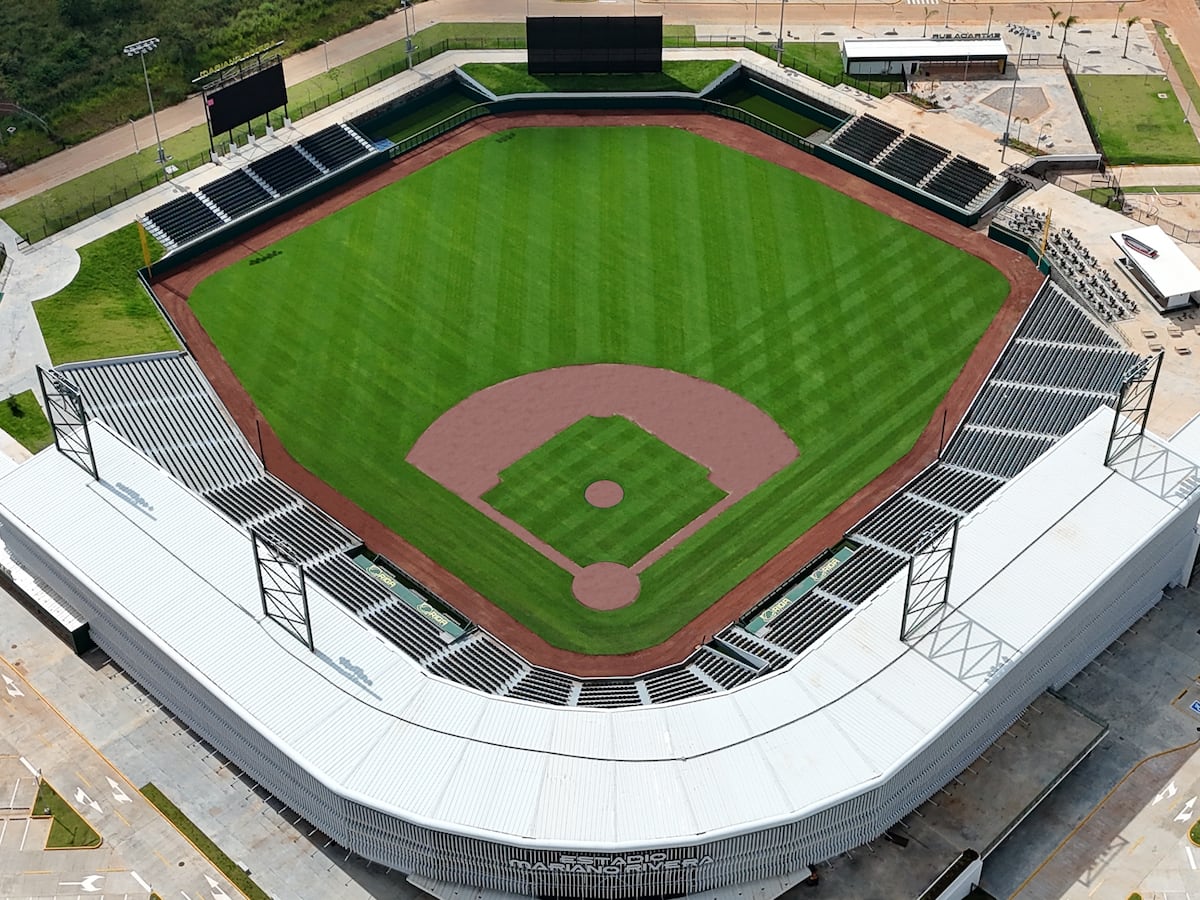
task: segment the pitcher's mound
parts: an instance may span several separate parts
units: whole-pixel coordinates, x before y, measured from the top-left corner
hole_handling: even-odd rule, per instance
[[[618,563],[610,562],[597,562],[586,567],[575,576],[572,587],[573,594],[580,603],[590,608],[600,610],[610,610],[627,606],[635,601],[640,591],[640,579],[631,569]]]
[[[623,498],[623,488],[616,482],[609,480],[598,480],[588,485],[585,491],[585,499],[592,506],[598,508],[610,508],[620,503]]]

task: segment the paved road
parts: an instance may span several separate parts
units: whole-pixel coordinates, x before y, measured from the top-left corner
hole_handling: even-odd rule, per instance
[[[52,853],[43,852],[47,823],[11,813],[4,820],[4,835],[0,837],[0,897],[46,897],[90,892],[89,884],[112,896],[148,897],[150,887],[166,896],[241,896],[221,875],[80,732],[75,729],[27,679],[19,644],[11,644],[5,659],[0,657],[0,741],[10,760],[18,753],[22,767],[40,774],[87,819],[104,840],[99,849]],[[37,836],[29,837],[30,825]]]
[[[722,26],[739,34],[778,30],[778,3],[722,0],[679,2],[672,0],[613,0],[609,3],[581,3],[572,6],[572,12],[607,15],[626,12],[661,12],[668,23],[691,23],[701,26]],[[129,154],[133,148],[133,129],[125,125],[0,178],[0,207],[6,206]],[[823,2],[810,1],[785,7],[785,29],[851,21],[866,35],[883,26],[923,23],[929,0],[884,2],[877,0],[830,0]],[[287,83],[294,84],[324,72],[327,61],[332,67],[404,38],[406,28],[403,14],[397,14],[330,41],[327,45],[289,57],[284,64]],[[1200,59],[1200,21],[1191,0],[1128,0],[1118,15],[1118,0],[1072,3],[1074,12],[1083,22],[1106,23],[1135,14],[1148,22],[1152,17],[1171,23],[1177,39],[1190,59]],[[417,30],[439,21],[519,21],[527,14],[561,14],[563,9],[558,0],[427,0],[413,8],[410,21]],[[950,2],[937,7],[947,13],[932,17],[932,27],[945,24],[975,27],[1011,21],[1041,22],[1047,18],[1045,4],[998,1],[991,4]],[[166,138],[205,121],[200,99],[196,97],[158,112],[159,131]],[[135,125],[138,146],[153,146],[153,129],[148,117]]]

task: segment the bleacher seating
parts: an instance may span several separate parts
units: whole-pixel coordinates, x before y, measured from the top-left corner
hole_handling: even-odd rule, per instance
[[[849,121],[836,131],[827,144],[851,157],[865,163],[869,163],[875,159],[904,133],[895,126],[869,115],[861,115]]]
[[[259,184],[244,171],[238,170],[204,186],[201,191],[231,219],[236,218],[246,212],[271,200],[271,195]]]
[[[712,688],[688,668],[671,667],[646,675],[643,680],[648,696],[653,703],[664,703],[713,692]]]
[[[977,197],[993,184],[995,177],[987,168],[976,162],[961,156],[955,156],[924,185],[924,189],[935,196],[942,198],[962,208],[968,208]]]
[[[370,151],[364,140],[354,135],[347,126],[336,124],[303,138],[297,143],[329,171],[335,171]]]
[[[908,135],[882,158],[875,166],[881,170],[909,184],[916,185],[927,176],[944,160],[950,155],[950,151],[914,135]]]
[[[729,689],[752,679],[756,676],[757,670],[725,654],[705,645],[692,657],[690,667],[702,672],[723,688]]]
[[[197,196],[190,192],[177,197],[146,214],[147,228],[166,245],[177,247],[223,224],[223,220]]]
[[[280,195],[286,195],[321,177],[321,171],[293,146],[287,146],[251,163],[246,167],[252,171]]]
[[[429,671],[486,692],[495,692],[529,669],[526,663],[499,642],[482,632],[475,632],[456,642],[425,665]]]
[[[531,668],[508,692],[507,696],[520,699],[557,705],[568,705],[573,691],[577,682],[571,677],[552,670],[537,668]]]
[[[578,694],[576,706],[614,707],[640,705],[642,701],[635,682],[629,679],[589,679],[582,682]]]
[[[530,702],[601,707],[673,702],[733,687],[788,664],[899,572],[928,536],[974,508],[1114,394],[1138,357],[1119,346],[1062,290],[1048,283],[1039,293],[940,460],[861,521],[848,536],[861,544],[852,556],[804,596],[797,598],[756,635],[735,623],[717,635],[722,643],[762,662],[762,670],[714,646],[701,646],[681,663],[638,677],[586,679],[532,666],[489,634],[477,629],[450,645],[436,626],[354,563],[346,551],[357,546],[357,538],[263,469],[190,358],[180,352],[66,366],[60,370],[81,388],[90,413],[100,418],[240,524],[267,527],[280,533],[303,555],[310,581],[435,675],[475,688]],[[786,596],[786,586],[771,597]]]

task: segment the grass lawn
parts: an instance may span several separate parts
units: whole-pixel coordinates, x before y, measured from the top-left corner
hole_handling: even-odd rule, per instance
[[[136,225],[130,224],[80,249],[81,267],[75,279],[59,293],[33,304],[51,359],[55,364],[106,357],[130,355],[179,348],[173,334],[137,280],[135,271],[144,263]],[[163,248],[149,237],[153,259],[158,259]]]
[[[789,109],[745,86],[739,85],[722,92],[719,96],[712,98],[722,103],[740,108],[764,120],[772,123],[803,137],[807,137],[826,126]]]
[[[100,845],[101,839],[99,835],[46,781],[41,781],[34,805],[34,816],[50,815],[53,819],[46,845],[46,849],[79,848],[92,848]]]
[[[554,75],[534,75],[529,73],[525,64],[515,63],[470,63],[462,67],[463,71],[478,81],[498,96],[520,93],[547,92],[625,91],[668,91],[699,92],[733,65],[732,60],[668,60],[663,62],[663,72],[657,73]]]
[[[1163,23],[1155,22],[1154,26],[1167,53],[1190,99],[1193,110],[1200,110],[1200,87],[1193,71],[1181,48],[1168,34],[1168,28]]]
[[[1077,80],[1087,110],[1097,131],[1106,158],[1110,164],[1181,164],[1200,162],[1200,144],[1184,119],[1183,111],[1170,85],[1160,77],[1136,75],[1078,75]],[[1158,98],[1159,93],[1167,94],[1165,98]]]
[[[660,643],[909,449],[1008,292],[1008,282],[989,265],[871,208],[781,168],[674,128],[519,129],[481,140],[273,246],[279,253],[260,266],[241,262],[205,280],[193,293],[191,306],[296,459],[556,646],[594,653],[621,653]],[[619,611],[599,612],[573,601],[570,576],[405,461],[417,437],[444,411],[484,387],[528,372],[593,361],[658,366],[702,378],[736,392],[771,415],[798,446],[800,458],[643,573],[641,599]]]
[[[254,882],[246,872],[239,866],[210,838],[202,831],[160,790],[151,782],[139,789],[148,801],[221,872],[250,900],[270,900],[269,895]]]
[[[602,560],[631,565],[726,495],[708,480],[708,470],[622,416],[599,418],[586,416],[501,472],[501,483],[483,496],[484,500],[583,567]],[[593,507],[585,498],[586,487],[599,480],[619,483],[625,495],[616,505],[606,508]]]
[[[35,453],[53,442],[53,434],[50,426],[31,389],[9,397],[0,404],[0,429],[8,433],[27,449]]]

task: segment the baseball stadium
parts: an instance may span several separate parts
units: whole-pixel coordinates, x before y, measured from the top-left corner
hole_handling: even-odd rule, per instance
[[[785,889],[813,877],[813,866],[882,836],[969,765],[1042,693],[1064,684],[1194,569],[1200,424],[1162,440],[1144,427],[1162,358],[1140,356],[1116,338],[1033,224],[1003,208],[1034,177],[1021,168],[1002,172],[851,106],[838,90],[762,59],[740,57],[698,93],[496,95],[458,67],[368,111],[309,134],[140,212],[139,223],[167,252],[137,273],[183,349],[60,365],[38,371],[56,443],[0,478],[0,535],[10,556],[85,622],[91,639],[202,738],[343,849],[400,872],[435,896],[625,898],[707,896],[774,879]],[[395,129],[434,98],[466,98],[448,118],[403,138]],[[736,93],[774,106],[794,129],[728,102]],[[238,73],[211,96],[256,80]]]

